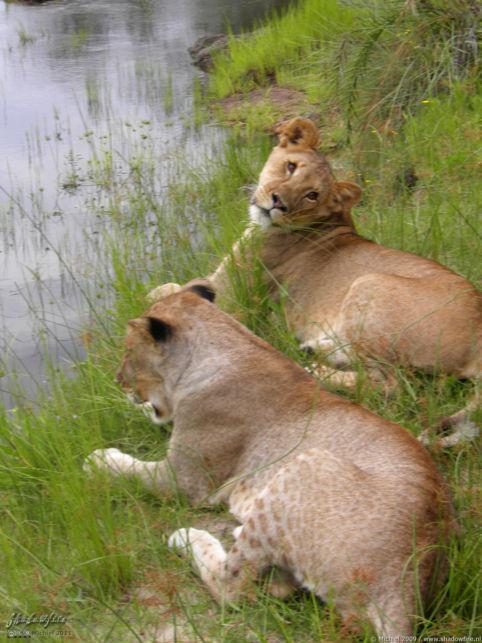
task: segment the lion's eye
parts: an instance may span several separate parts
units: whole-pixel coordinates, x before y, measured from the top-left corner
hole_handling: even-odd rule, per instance
[[[287,165],[287,169],[290,174],[293,174],[296,168],[296,164],[292,162],[288,162]]]
[[[316,201],[317,197],[318,197],[318,193],[313,191],[314,192],[311,192],[306,195],[308,199],[315,201]]]

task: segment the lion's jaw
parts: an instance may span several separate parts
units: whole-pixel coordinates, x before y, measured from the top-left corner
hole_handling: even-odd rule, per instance
[[[160,369],[153,358],[153,351],[152,342],[147,341],[140,330],[129,328],[126,340],[127,350],[116,373],[115,381],[120,384],[128,399],[137,406],[140,406],[155,424],[161,425],[172,419],[173,409],[164,379],[159,373]]]
[[[271,210],[267,210],[256,204],[252,203],[249,208],[249,213],[251,222],[264,228],[269,228],[274,223],[272,218],[273,214]]]
[[[116,381],[122,384],[123,391],[130,402],[140,408],[150,418],[153,423],[160,425],[164,424],[171,420],[173,415],[172,407],[163,391],[159,382],[153,391],[153,386],[144,386],[142,381],[136,384],[135,388],[127,386],[116,376]]]

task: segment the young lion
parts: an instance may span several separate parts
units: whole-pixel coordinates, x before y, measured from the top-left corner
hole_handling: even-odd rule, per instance
[[[126,352],[116,377],[126,392],[151,406],[154,421],[162,422],[172,417],[174,424],[165,461],[143,462],[115,449],[96,450],[86,462],[87,471],[96,466],[118,476],[139,477],[148,487],[163,494],[181,490],[192,503],[227,502],[233,515],[243,524],[235,531],[236,543],[228,553],[211,534],[194,528],[177,530],[168,543],[193,557],[192,561],[217,602],[231,601],[253,589],[253,581],[272,565],[284,572],[287,584],[273,585],[279,596],[289,585],[308,588],[324,600],[332,600],[348,624],[367,617],[380,635],[395,637],[413,635],[420,598],[425,603],[441,587],[447,572],[446,546],[456,526],[447,490],[434,462],[421,444],[405,429],[323,389],[320,383],[299,366],[211,303],[214,293],[201,281],[152,305],[142,317],[130,321],[126,338]]]
[[[384,247],[363,238],[355,230],[350,211],[361,195],[361,189],[353,182],[335,180],[326,159],[316,150],[319,144],[318,131],[312,122],[298,117],[281,125],[279,129],[279,143],[272,151],[260,175],[250,209],[252,222],[257,225],[248,229],[244,240],[233,248],[234,264],[249,274],[253,259],[247,238],[253,235],[261,239],[254,258],[260,261],[275,299],[283,292],[283,304],[288,324],[306,349],[322,351],[334,367],[346,369],[355,353],[363,358],[409,366],[425,372],[441,372],[461,378],[477,378],[481,371],[482,335],[482,296],[469,281],[440,264],[410,253]],[[209,278],[221,299],[231,298],[230,271],[233,265],[228,257]],[[151,300],[164,296],[167,286],[162,286],[150,293]],[[458,413],[447,424],[459,423],[466,417]],[[174,284],[168,284],[167,290],[180,288]]]

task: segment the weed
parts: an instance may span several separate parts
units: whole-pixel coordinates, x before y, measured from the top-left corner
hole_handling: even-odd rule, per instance
[[[173,101],[173,95],[172,76],[169,74],[166,86],[163,95],[164,107],[167,114],[172,109]]]
[[[31,43],[35,42],[36,38],[37,37],[32,34],[30,34],[26,32],[24,26],[20,25],[17,31],[17,32],[21,45],[24,46]]]
[[[89,30],[87,26],[82,26],[77,29],[76,33],[71,36],[72,47],[74,50],[79,48],[83,46],[86,42],[89,34]]]

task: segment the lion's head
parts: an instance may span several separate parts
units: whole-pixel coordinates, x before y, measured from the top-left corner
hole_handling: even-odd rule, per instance
[[[258,185],[254,193],[250,211],[252,220],[264,227],[275,225],[286,227],[305,227],[317,222],[331,222],[353,226],[350,209],[361,197],[361,189],[355,183],[335,180],[328,162],[317,150],[319,143],[319,136],[315,125],[309,120],[298,117],[284,123],[278,128],[279,142],[270,155],[260,175]]]
[[[181,289],[183,297],[173,294],[155,303],[141,316],[135,319],[129,320],[125,341],[126,351],[116,374],[115,379],[132,402],[140,405],[156,424],[162,424],[170,420],[173,414],[173,405],[172,398],[173,386],[183,368],[183,359],[189,361],[190,357],[189,351],[183,350],[186,332],[190,327],[190,319],[184,319],[199,298],[213,302],[215,295],[208,281],[199,279],[191,282]],[[187,297],[192,305],[185,306]]]

